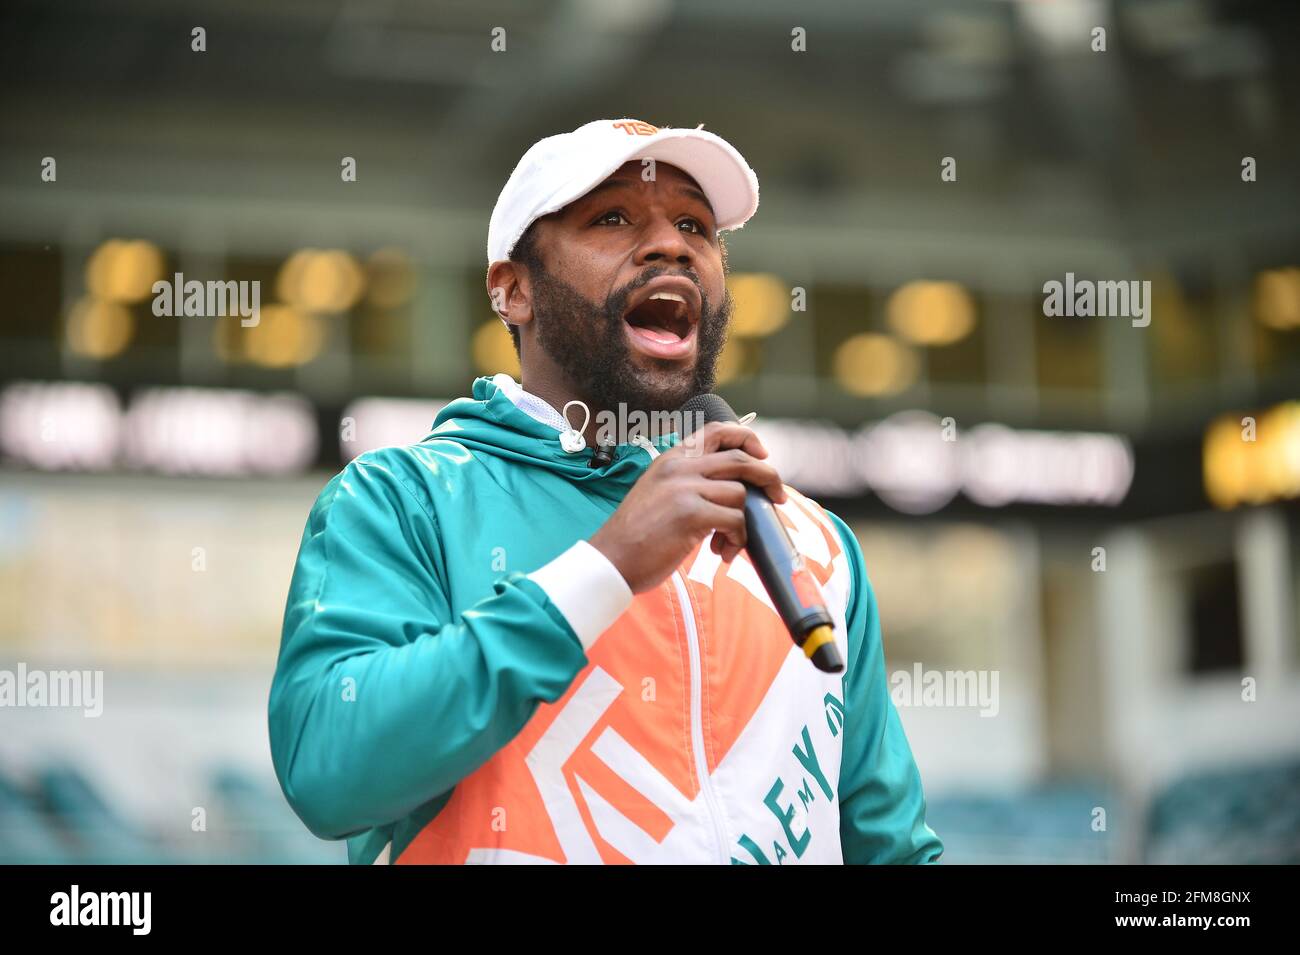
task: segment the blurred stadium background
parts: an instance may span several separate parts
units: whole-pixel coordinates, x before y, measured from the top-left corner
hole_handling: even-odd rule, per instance
[[[710,128],[732,140],[758,171],[764,200],[754,221],[728,239],[738,311],[719,389],[741,413],[754,409],[790,480],[847,518],[861,539],[882,610],[889,671],[997,671],[997,715],[969,706],[900,706],[949,862],[1300,862],[1300,823],[1300,92],[1296,5],[1215,0],[807,3],[629,0],[119,3],[6,3],[0,39],[5,134],[0,158],[0,667],[103,669],[105,710],[0,709],[0,861],[345,861],[343,845],[315,841],[286,808],[270,768],[264,712],[289,574],[308,508],[328,476],[366,447],[421,439],[441,401],[467,392],[473,376],[518,368],[482,289],[487,214],[514,161],[535,139],[607,115]],[[1041,285],[1065,276],[1152,281],[1154,321],[1043,318]],[[261,281],[262,322],[153,316],[150,285],[178,271],[190,278]],[[940,182],[941,157],[957,160],[957,182]],[[806,28],[808,53],[790,52],[795,26]],[[1107,28],[1107,51],[1090,50],[1092,27]],[[356,158],[357,181],[341,182],[342,157]],[[1241,440],[1241,417],[1257,419],[1257,441]],[[506,52],[490,51],[492,28],[506,28]],[[1256,159],[1258,181],[1242,182],[1242,157]],[[792,287],[806,289],[807,311],[790,310]],[[207,52],[191,51],[193,27],[206,29]],[[57,181],[41,181],[44,157],[57,160]],[[947,417],[960,439],[934,441]]]

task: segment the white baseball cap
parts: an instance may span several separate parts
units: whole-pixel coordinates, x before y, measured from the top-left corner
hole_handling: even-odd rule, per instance
[[[499,196],[489,223],[487,250],[488,264],[508,259],[520,237],[536,219],[559,210],[589,192],[631,159],[652,159],[674,165],[695,179],[712,206],[719,230],[740,229],[759,206],[757,176],[738,151],[720,137],[701,128],[659,128],[639,120],[625,119],[592,121],[571,132],[551,136],[537,142],[523,155]]]

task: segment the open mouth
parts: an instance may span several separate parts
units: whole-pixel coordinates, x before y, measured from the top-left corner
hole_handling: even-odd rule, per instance
[[[699,289],[688,277],[677,275],[663,275],[653,279],[638,290],[624,316],[630,340],[636,349],[652,358],[679,359],[689,357],[695,350],[696,329],[700,320],[702,301]]]
[[[630,309],[624,319],[638,335],[662,344],[672,344],[686,339],[695,327],[689,315],[686,298],[676,292],[662,291],[653,293],[649,298]]]

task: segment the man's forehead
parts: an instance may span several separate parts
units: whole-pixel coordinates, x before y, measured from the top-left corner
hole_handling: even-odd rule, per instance
[[[656,178],[664,178],[668,180],[678,180],[693,186],[698,189],[699,185],[695,179],[683,170],[672,164],[656,160],[648,160],[654,164]],[[609,179],[640,179],[647,160],[633,159],[625,163],[612,173]]]
[[[654,168],[654,178],[657,183],[667,183],[703,202],[712,212],[712,206],[703,190],[694,178],[678,167],[668,163],[655,161]],[[634,159],[625,163],[603,181],[594,187],[581,198],[585,199],[598,193],[624,185],[634,185],[642,181],[645,167],[641,159]]]

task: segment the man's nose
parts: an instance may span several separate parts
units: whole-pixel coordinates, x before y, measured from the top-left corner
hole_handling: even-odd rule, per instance
[[[665,264],[674,263],[685,266],[693,265],[695,257],[694,253],[684,234],[670,219],[660,218],[648,225],[643,235],[637,254],[638,264],[655,263]]]

